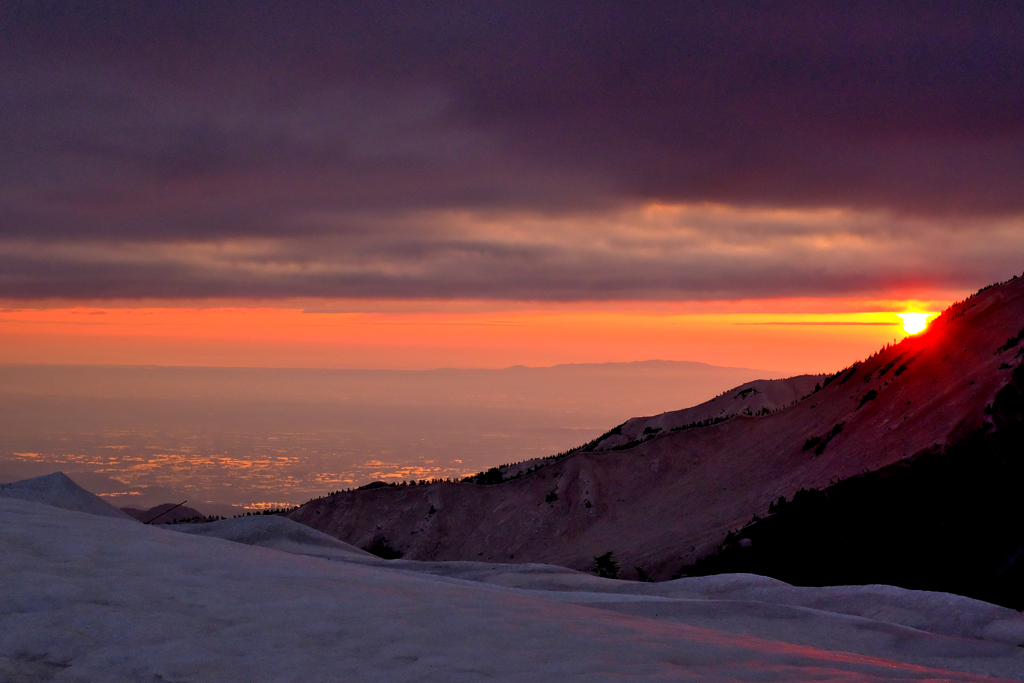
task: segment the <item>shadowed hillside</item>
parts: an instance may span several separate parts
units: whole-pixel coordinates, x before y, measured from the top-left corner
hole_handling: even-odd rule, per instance
[[[123,512],[144,523],[152,523],[167,524],[187,520],[207,517],[203,513],[189,506],[170,503],[166,503],[146,509],[140,509],[128,507],[120,508]]]
[[[581,569],[594,569],[596,558],[611,552],[623,578],[668,579],[713,553],[756,515],[765,517],[781,496],[791,500],[799,489],[824,489],[835,482],[937,454],[961,460],[959,445],[989,433],[1013,440],[1007,417],[997,424],[992,407],[1020,364],[1024,319],[1024,279],[987,288],[947,310],[921,335],[908,338],[830,376],[812,381],[806,397],[761,409],[745,410],[723,421],[686,419],[690,411],[632,420],[619,428],[622,444],[609,441],[615,430],[587,447],[509,481],[487,487],[467,482],[378,488],[339,493],[307,503],[290,516],[360,548],[384,542],[410,559],[445,560],[540,561]],[[725,395],[731,403],[749,398],[737,391]],[[713,417],[708,403],[692,414]],[[619,445],[623,450],[595,450]],[[998,466],[986,476],[998,476]]]
[[[1024,369],[1018,365],[1009,384],[999,391],[990,407],[992,422],[943,449],[929,450],[881,469],[847,479],[823,489],[799,490],[791,500],[780,499],[769,508],[770,514],[728,535],[718,552],[679,572],[690,576],[729,573],[754,573],[805,586],[864,584],[888,584],[914,589],[953,592],[1024,610],[1024,499],[1020,496],[1024,474]]]

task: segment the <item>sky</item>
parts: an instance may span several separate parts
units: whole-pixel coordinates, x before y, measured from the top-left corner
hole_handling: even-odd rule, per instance
[[[796,372],[834,371],[902,335],[899,312],[934,312],[980,288],[1024,271],[1024,6],[1015,2],[846,3],[524,2],[94,2],[7,2],[0,5],[0,352],[2,362],[416,368],[672,359]]]

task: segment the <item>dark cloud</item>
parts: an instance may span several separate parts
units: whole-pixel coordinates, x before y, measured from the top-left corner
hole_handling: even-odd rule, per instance
[[[0,254],[0,290],[15,298],[56,297],[282,297],[558,300],[693,300],[858,295],[915,297],[934,289],[967,289],[1017,272],[1024,260],[1019,221],[936,224],[929,220],[841,211],[742,210],[717,206],[641,209],[596,215],[560,217],[501,213],[427,212],[373,216],[365,224],[329,234],[211,240],[9,240]]]
[[[849,291],[907,277],[947,284],[1004,274],[971,262],[978,249],[954,223],[967,224],[973,239],[1002,245],[998,266],[1021,256],[1005,222],[1024,213],[1024,10],[1020,3],[787,3],[783,8],[751,3],[667,3],[107,2],[7,2],[0,7],[0,296],[499,296],[551,299],[739,296],[763,290],[763,277],[777,290]],[[805,242],[784,242],[795,224],[772,220],[761,229],[690,216],[686,228],[705,237],[669,255],[647,255],[636,245],[657,237],[631,238],[616,259],[594,250],[600,240],[623,235],[631,212],[653,202],[814,211],[833,207],[874,217],[854,230],[863,250],[861,271],[841,261],[855,252],[832,245],[816,257],[840,259],[829,268],[786,260],[807,257]],[[614,215],[618,227],[552,246],[544,233]],[[488,236],[488,229],[528,214],[540,220],[516,243]],[[929,262],[895,273],[897,247],[930,254]],[[829,243],[851,227],[820,217],[811,231]],[[247,240],[261,241],[263,268],[230,250]],[[707,246],[732,233],[744,249]],[[477,224],[438,222],[453,215],[476,216]],[[919,241],[940,236],[947,250]],[[960,266],[952,247],[968,250]]]

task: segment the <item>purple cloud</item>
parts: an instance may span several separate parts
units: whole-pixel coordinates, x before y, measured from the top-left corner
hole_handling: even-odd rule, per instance
[[[1020,270],[1024,177],[1024,9],[1017,3],[944,3],[912,8],[874,2],[836,7],[796,2],[781,10],[741,3],[433,3],[419,6],[379,3],[112,3],[8,3],[0,9],[0,149],[0,296],[335,296],[569,299],[700,298],[873,291],[904,282],[969,288]],[[684,206],[685,224],[654,226],[641,217],[650,204]],[[793,219],[755,222],[772,210],[791,211]],[[692,207],[729,206],[729,218]]]

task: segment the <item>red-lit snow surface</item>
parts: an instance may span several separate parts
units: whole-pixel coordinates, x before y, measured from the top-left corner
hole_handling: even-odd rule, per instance
[[[267,516],[164,528],[55,508],[38,502],[0,497],[0,681],[297,681],[555,681],[710,680],[777,681],[832,680],[987,680],[984,675],[1024,681],[1024,617],[1016,612],[956,596],[883,587],[798,588],[760,577],[733,575],[648,584],[601,579],[554,566],[383,561],[286,519]]]

